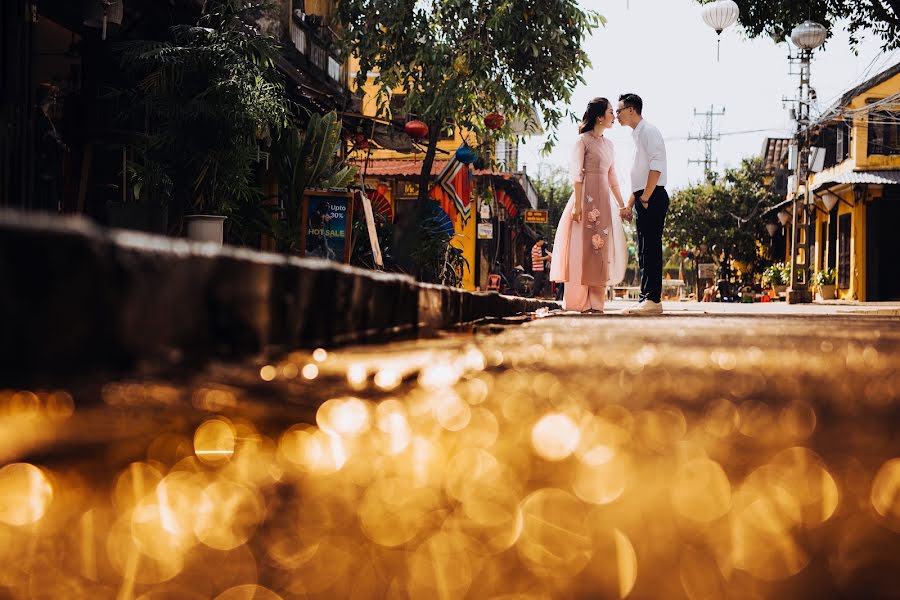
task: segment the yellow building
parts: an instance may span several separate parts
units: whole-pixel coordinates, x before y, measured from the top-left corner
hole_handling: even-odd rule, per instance
[[[900,224],[900,62],[845,93],[817,124],[818,138],[813,145],[824,150],[822,170],[811,159],[813,173],[808,180],[808,188],[816,205],[814,229],[815,250],[810,259],[814,271],[835,268],[838,297],[845,300],[876,301],[900,299],[900,246],[897,235]]]
[[[485,289],[494,259],[507,271],[511,271],[513,265],[523,263],[526,252],[534,242],[535,232],[523,224],[519,214],[538,205],[537,193],[526,173],[518,171],[518,146],[516,142],[498,141],[494,149],[499,170],[472,168],[473,186],[470,207],[470,217],[466,220],[457,214],[455,221],[456,237],[452,243],[461,249],[469,267],[463,274],[463,287],[470,290]],[[357,123],[352,142],[351,158],[355,161],[368,188],[377,190],[390,202],[397,227],[408,220],[404,216],[413,214],[418,196],[418,185],[426,148],[404,132],[404,125],[416,117],[405,110],[405,95],[396,90],[389,99],[390,115],[378,118],[378,87],[375,81],[376,73],[368,73],[363,96],[346,122],[353,121]],[[463,143],[478,145],[475,136],[448,122],[439,139],[430,175],[435,180]],[[349,62],[350,83],[353,88],[360,64],[352,57]],[[488,188],[494,197],[483,205],[478,199],[484,197]],[[486,229],[477,225],[489,225],[491,238],[487,239]]]

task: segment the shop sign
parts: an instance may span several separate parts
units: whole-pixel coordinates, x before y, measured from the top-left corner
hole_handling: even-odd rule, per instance
[[[418,199],[419,187],[418,182],[401,180],[397,183],[397,197],[400,199]]]
[[[700,263],[698,266],[698,279],[705,279],[710,280],[716,278],[716,263]]]
[[[488,240],[493,239],[493,223],[479,223],[477,226],[477,239],[484,239]]]
[[[353,198],[351,193],[335,191],[305,191],[303,198],[303,205],[301,229],[301,256],[317,257],[349,264],[350,252],[350,232],[353,219]]]
[[[529,210],[526,210],[524,219],[525,223],[544,224],[549,223],[549,211],[546,209],[533,209]]]

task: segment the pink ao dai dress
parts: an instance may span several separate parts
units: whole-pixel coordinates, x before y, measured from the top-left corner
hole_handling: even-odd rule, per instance
[[[627,253],[622,222],[610,189],[618,185],[615,168],[613,143],[604,137],[597,137],[589,132],[580,135],[573,150],[570,173],[573,182],[583,182],[584,198],[581,221],[577,223],[571,218],[575,201],[574,192],[568,201],[557,228],[550,274],[551,281],[565,282],[563,309],[572,311],[603,310],[607,286],[618,284],[624,277]]]

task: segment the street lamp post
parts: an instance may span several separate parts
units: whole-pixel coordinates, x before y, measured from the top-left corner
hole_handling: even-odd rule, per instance
[[[787,297],[789,303],[812,302],[812,296],[808,284],[808,272],[810,260],[810,233],[807,226],[804,239],[800,241],[801,215],[808,210],[807,196],[811,194],[806,181],[808,154],[810,145],[805,138],[809,135],[810,113],[810,64],[813,51],[824,43],[827,37],[826,27],[812,21],[808,20],[793,29],[791,33],[791,40],[799,52],[796,58],[800,66],[800,81],[796,112],[796,141],[797,147],[793,178],[793,203],[791,249],[791,279]],[[809,214],[805,214],[804,223],[809,224],[811,218]],[[802,201],[800,190],[802,181],[804,191]],[[803,254],[802,264],[798,259],[801,250]]]

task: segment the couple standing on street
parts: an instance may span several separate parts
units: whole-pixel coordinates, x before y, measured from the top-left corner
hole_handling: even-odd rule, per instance
[[[661,314],[662,268],[662,235],[665,216],[669,206],[669,198],[665,189],[667,172],[665,143],[659,130],[642,117],[643,100],[634,93],[620,95],[617,111],[606,98],[595,98],[589,103],[579,128],[580,135],[573,149],[570,172],[574,190],[559,222],[554,245],[555,256],[550,269],[550,280],[565,283],[563,306],[565,310],[595,313],[603,313],[607,286],[618,284],[624,277],[627,261],[627,250],[623,222],[636,217],[639,266],[641,270],[640,304],[624,313],[648,315]],[[623,200],[616,175],[613,144],[603,134],[614,125],[617,117],[621,125],[632,128],[636,149],[631,174],[632,192],[627,203]]]

